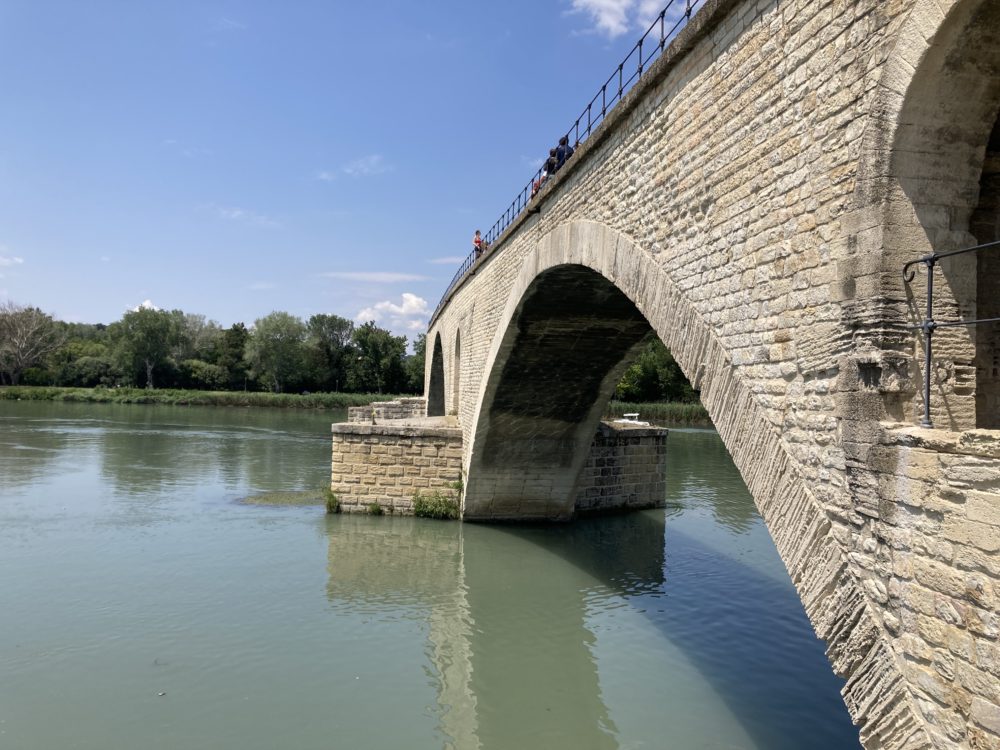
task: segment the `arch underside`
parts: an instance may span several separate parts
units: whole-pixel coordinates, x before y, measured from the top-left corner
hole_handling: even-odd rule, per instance
[[[464,517],[470,520],[564,519],[573,515],[576,484],[602,412],[636,346],[651,333],[651,327],[632,302],[601,275],[581,265],[562,265],[541,273],[532,283],[520,303],[498,354],[502,363],[488,386],[481,450],[473,451],[473,463],[469,468]]]

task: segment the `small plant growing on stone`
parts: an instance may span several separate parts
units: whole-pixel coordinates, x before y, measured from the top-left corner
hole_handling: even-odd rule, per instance
[[[367,506],[367,514],[374,516],[382,516],[384,513],[383,507],[374,501]]]
[[[423,497],[418,490],[414,496],[413,506],[414,516],[437,519],[457,519],[459,515],[459,506],[457,500],[438,491]]]
[[[335,514],[340,512],[340,504],[339,499],[335,493],[334,494],[330,488],[325,488],[324,492],[326,512],[329,514]]]

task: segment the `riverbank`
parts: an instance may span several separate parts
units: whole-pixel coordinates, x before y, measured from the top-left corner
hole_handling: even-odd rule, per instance
[[[681,403],[673,402],[651,403],[638,403],[615,401],[609,403],[605,413],[605,418],[618,418],[627,413],[639,413],[639,420],[651,422],[658,425],[688,427],[704,427],[709,428],[713,426],[706,409],[699,403]]]
[[[318,409],[340,409],[352,406],[363,406],[373,402],[393,399],[401,397],[385,394],[325,393],[297,394],[278,394],[266,392],[226,391],[207,391],[172,389],[116,388],[80,388],[33,386],[0,386],[0,400],[23,400],[92,403],[185,405]]]

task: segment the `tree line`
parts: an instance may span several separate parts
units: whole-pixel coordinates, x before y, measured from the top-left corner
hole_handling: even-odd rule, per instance
[[[281,310],[257,319],[249,328],[242,321],[226,328],[200,314],[144,308],[129,311],[110,325],[59,322],[38,308],[7,302],[0,304],[0,384],[93,387],[133,386],[214,390],[268,390],[274,392],[317,391],[379,393],[423,393],[425,336],[419,334],[413,342],[414,354],[408,354],[406,336],[397,336],[371,322],[358,325],[337,315],[317,314],[304,320]]]

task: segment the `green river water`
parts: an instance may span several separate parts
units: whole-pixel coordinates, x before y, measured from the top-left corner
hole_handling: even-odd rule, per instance
[[[554,526],[493,526],[392,517],[326,516],[320,507],[260,507],[239,502],[254,492],[320,488],[329,480],[329,422],[344,415],[273,410],[0,402],[0,750],[310,749],[355,748],[611,749],[622,748],[821,750],[860,747],[829,666],[748,493],[715,432],[674,430],[668,437],[668,509]]]

